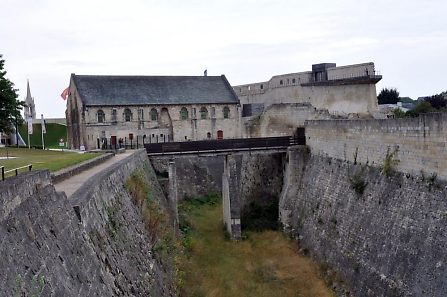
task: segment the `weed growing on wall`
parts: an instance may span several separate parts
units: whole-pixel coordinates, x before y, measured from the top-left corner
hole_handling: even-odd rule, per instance
[[[131,174],[129,178],[125,183],[125,187],[131,196],[135,205],[140,208],[142,218],[149,236],[149,240],[155,255],[160,262],[168,269],[174,282],[177,287],[182,282],[178,267],[179,257],[182,253],[182,248],[180,240],[175,235],[175,231],[172,225],[170,225],[168,216],[163,212],[159,203],[153,196],[149,186],[145,181],[143,172],[137,170]]]
[[[394,168],[399,162],[399,160],[395,159],[396,155],[398,151],[398,147],[396,147],[393,151],[393,152],[390,151],[390,147],[388,147],[386,155],[384,161],[382,171],[383,174],[388,177],[390,175]]]
[[[31,282],[29,286],[27,286],[26,282],[25,284],[22,277],[19,273],[16,278],[16,286],[15,288],[14,297],[17,296],[17,297],[22,296],[38,297],[42,296],[42,293],[46,283],[45,277],[44,276],[40,276],[34,275],[31,280]]]
[[[423,171],[421,171],[421,178],[423,183],[424,181],[426,186],[431,192],[432,187],[436,185],[437,175],[437,174],[438,173],[434,172],[427,177],[425,175]]]
[[[349,177],[350,185],[351,189],[353,189],[358,195],[362,195],[363,194],[365,189],[368,184],[364,178],[363,177],[363,170]]]

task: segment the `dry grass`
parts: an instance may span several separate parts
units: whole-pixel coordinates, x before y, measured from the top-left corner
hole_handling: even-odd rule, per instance
[[[145,181],[143,177],[142,172],[134,172],[129,179],[125,181],[125,186],[127,190],[130,194],[133,200],[134,204],[138,206],[141,210],[141,215],[147,231],[148,231],[150,243],[153,245],[157,243],[160,239],[162,237],[164,226],[163,226],[166,222],[166,217],[159,208],[158,203],[152,199],[149,187]]]
[[[189,223],[192,229],[187,234],[188,250],[188,259],[185,259],[181,266],[184,273],[184,283],[181,296],[198,297],[202,296],[217,297],[229,296],[233,297],[260,296],[272,297],[277,296],[286,297],[290,296],[297,297],[314,296],[322,297],[335,295],[325,286],[324,280],[319,276],[317,265],[310,259],[299,254],[296,249],[296,245],[285,237],[282,233],[274,231],[268,231],[257,233],[247,233],[248,239],[240,242],[231,242],[225,238],[221,222],[222,215],[221,204],[212,205],[205,205],[189,209]]]

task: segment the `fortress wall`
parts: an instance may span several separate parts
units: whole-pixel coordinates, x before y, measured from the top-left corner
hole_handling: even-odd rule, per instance
[[[307,251],[332,272],[332,277],[343,280],[354,296],[420,296],[443,297],[447,291],[447,237],[445,231],[447,220],[447,183],[438,181],[431,185],[422,180],[412,176],[408,178],[398,173],[393,174],[389,177],[382,175],[378,169],[306,152],[305,148],[290,149],[288,155],[289,161],[285,176],[285,182],[280,202],[280,216],[286,230],[297,239],[302,250]],[[353,190],[352,178],[356,175],[367,183],[362,195]]]
[[[311,119],[330,119],[331,117],[327,111],[318,110],[310,104],[303,104],[298,103],[294,104],[276,104],[270,105],[259,117],[243,118],[244,124],[243,137],[262,137],[285,136],[292,136],[296,132],[296,128],[304,125],[305,121]]]
[[[395,152],[394,160],[399,162],[392,167],[400,171],[414,175],[420,175],[422,170],[426,176],[435,173],[442,179],[447,179],[447,152],[446,148],[447,132],[447,114],[443,113],[424,114],[417,118],[373,120],[346,120],[306,121],[306,140],[313,154],[332,157],[333,158],[377,166],[383,166],[387,152],[391,153]]]
[[[0,207],[0,235],[2,242],[0,249],[2,256],[0,263],[0,280],[4,296],[140,296],[172,296],[169,277],[154,256],[139,210],[134,204],[123,186],[124,182],[135,169],[141,169],[155,199],[159,199],[162,205],[166,204],[163,195],[144,151],[140,151],[107,169],[94,177],[68,200],[64,193],[56,192],[48,171],[33,171],[0,183],[1,194]]]
[[[222,176],[224,168],[224,155],[206,155],[202,156],[188,155],[183,156],[155,156],[150,158],[152,164],[155,170],[159,172],[168,172],[168,161],[173,160],[176,167],[176,176],[178,188],[178,195],[179,199],[183,199],[185,197],[195,197],[205,195],[211,193],[216,193],[220,195],[222,191]],[[242,156],[236,156],[236,160],[239,168],[241,162]]]
[[[285,153],[271,153],[269,154],[244,154],[242,160],[241,172],[239,181],[240,197],[240,204],[242,212],[253,202],[259,205],[266,205],[278,200],[283,184],[283,174],[285,162]]]

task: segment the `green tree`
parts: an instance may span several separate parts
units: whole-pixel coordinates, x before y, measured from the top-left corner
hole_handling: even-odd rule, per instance
[[[0,132],[11,132],[13,126],[16,122],[16,120],[19,125],[23,120],[20,111],[24,105],[24,102],[18,100],[17,89],[14,89],[14,84],[10,80],[5,77],[7,72],[4,69],[4,65],[5,61],[0,53]]]
[[[399,108],[394,108],[392,112],[395,118],[404,118],[406,115],[406,113]]]
[[[398,93],[397,89],[393,88],[387,89],[389,88],[386,88],[382,89],[377,98],[378,100],[378,104],[395,104],[398,102],[399,98],[399,91]]]
[[[447,101],[444,97],[442,93],[440,94],[434,95],[424,99],[425,101],[429,102],[432,107],[439,110],[445,108],[447,105]]]
[[[419,116],[419,114],[431,112],[436,111],[430,104],[428,101],[422,100],[414,107],[414,108],[406,113],[407,116],[411,117],[415,117]]]

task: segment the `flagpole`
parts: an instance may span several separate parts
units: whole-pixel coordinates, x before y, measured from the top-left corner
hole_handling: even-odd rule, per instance
[[[42,149],[45,150],[44,138],[44,134],[42,129],[41,133],[42,139]]]
[[[44,120],[43,114],[41,114],[41,127],[42,143],[42,149],[45,150],[44,137],[44,133],[46,133],[45,121]]]
[[[28,132],[28,147],[30,150],[30,135]]]

